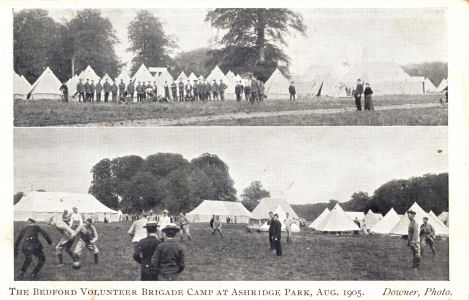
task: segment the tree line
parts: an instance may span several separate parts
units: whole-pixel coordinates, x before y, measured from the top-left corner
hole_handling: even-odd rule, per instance
[[[127,50],[133,54],[130,69],[132,75],[143,62],[147,66],[167,67],[174,78],[183,70],[188,75],[192,72],[206,77],[217,64],[226,73],[230,68],[233,72],[242,74],[251,73],[265,81],[277,66],[287,75],[290,60],[280,46],[286,45],[285,36],[293,30],[304,35],[306,28],[301,15],[287,9],[263,9],[247,8],[245,9],[214,9],[207,12],[205,22],[225,33],[214,39],[215,44],[213,48],[202,48],[174,55],[177,45],[175,38],[165,33],[161,21],[149,10],[139,10],[127,28],[130,45]],[[60,80],[64,81],[71,77],[73,59],[76,74],[90,65],[100,77],[107,73],[114,79],[125,65],[116,54],[115,45],[119,42],[112,24],[108,18],[104,17],[99,9],[89,9],[77,10],[69,21],[57,22],[49,14],[48,10],[38,9],[24,9],[14,13],[13,31],[14,47],[14,68],[16,72],[25,76],[30,82],[34,82],[48,65]]]
[[[359,211],[366,212],[370,209],[376,213],[380,213],[384,216],[392,207],[399,214],[404,214],[413,203],[417,202],[421,208],[427,212],[431,210],[437,215],[444,211],[448,211],[448,173],[441,173],[439,174],[426,174],[422,176],[405,179],[391,180],[385,183],[375,190],[371,196],[364,192],[360,191],[352,194],[349,201],[340,203],[341,207],[346,211]],[[291,205],[298,215],[308,220],[314,220],[325,208],[332,209],[338,201],[333,199],[326,203],[321,203],[298,205]]]

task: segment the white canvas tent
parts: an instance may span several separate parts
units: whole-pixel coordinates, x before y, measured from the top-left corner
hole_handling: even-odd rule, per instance
[[[127,85],[131,79],[131,78],[126,70],[122,70],[121,72],[115,79],[116,84],[119,85],[121,81],[121,80]]]
[[[449,213],[445,211],[444,211],[438,215],[438,219],[444,223],[448,228],[449,224]]]
[[[365,216],[365,220],[366,228],[369,229],[373,227],[375,225],[380,222],[383,217],[381,214],[377,213],[375,213],[370,209]]]
[[[44,71],[39,77],[28,92],[28,99],[32,100],[45,99],[61,100],[61,94],[60,88],[62,84],[59,80],[50,69],[48,66]]]
[[[371,227],[370,231],[371,233],[382,234],[389,234],[390,230],[399,222],[400,218],[400,217],[395,211],[392,207],[385,216],[377,224],[372,227]]]
[[[311,65],[303,75],[294,79],[295,83],[296,91],[299,96],[306,97],[322,96],[341,97],[346,97],[345,84],[341,83],[336,73],[332,67],[319,65]]]
[[[93,80],[95,84],[100,80],[100,78],[95,72],[89,64],[80,74],[78,78],[83,80],[85,83],[88,78],[91,83],[91,80]]]
[[[423,94],[422,83],[420,80],[413,80],[411,76],[404,71],[401,67],[394,63],[390,62],[364,62],[353,65],[350,69],[340,80],[350,88],[355,88],[357,79],[360,79],[365,82],[369,82],[372,89],[375,95],[402,94]]]
[[[425,92],[428,93],[433,93],[437,92],[437,89],[433,83],[427,78],[426,77],[424,82],[425,88]]]
[[[181,72],[179,76],[177,77],[176,81],[179,82],[182,78],[182,80],[185,84],[186,82],[187,84],[188,78],[184,72]]]
[[[191,83],[193,84],[195,80],[198,80],[197,76],[192,72],[189,76],[188,79],[190,82]]]
[[[251,218],[257,220],[267,220],[269,217],[269,212],[271,211],[273,212],[279,206],[286,212],[284,213],[289,213],[289,216],[298,220],[298,216],[286,200],[282,199],[263,198],[252,212],[251,214]]]
[[[69,95],[69,96],[73,96],[76,93],[77,89],[77,84],[79,83],[79,79],[78,75],[74,75],[73,77],[68,80],[66,84],[68,89]]]
[[[408,209],[416,212],[415,220],[419,227],[423,222],[423,217],[429,217],[429,222],[434,228],[436,235],[448,235],[448,228],[444,225],[442,226],[438,223],[433,223],[430,221],[430,217],[416,202]],[[391,229],[390,233],[398,235],[408,235],[408,226],[410,222],[406,213],[400,219],[398,223]]]
[[[289,99],[289,86],[290,84],[286,77],[280,72],[278,68],[276,68],[265,84],[265,92],[268,100],[277,99],[282,99],[284,100]]]
[[[235,78],[235,81],[241,81],[241,83],[243,83],[243,79],[242,78],[238,73]]]
[[[225,91],[225,99],[231,99],[231,100],[235,99],[235,96],[234,91],[235,87],[227,78],[224,74],[219,68],[220,67],[216,66],[214,68],[207,78],[207,81],[212,84],[215,79],[218,85],[219,84],[221,79],[225,85],[226,83],[227,87]]]
[[[328,215],[324,219],[316,228],[316,230],[324,232],[349,232],[361,230],[360,229],[357,224],[355,224],[351,218],[346,214],[338,203],[337,203]]]
[[[309,225],[309,228],[316,229],[319,224],[321,223],[330,212],[331,211],[327,208],[325,208],[321,214]]]
[[[19,75],[15,72],[13,72],[13,95],[15,99],[25,99],[27,94],[31,88],[31,84],[27,81],[25,77]]]
[[[229,218],[237,223],[248,223],[251,213],[243,206],[241,202],[223,201],[205,200],[194,209],[190,212],[186,214],[186,216],[190,222],[209,222],[213,215],[219,215],[222,222],[226,222],[226,217],[231,217]]]
[[[104,84],[106,80],[107,79],[110,85],[113,85],[114,82],[110,76],[106,73],[103,77],[101,83]]]
[[[430,211],[429,214],[429,223],[433,225],[434,224],[439,224],[439,226],[443,226],[448,227],[432,212],[434,211]]]
[[[357,220],[361,223],[365,218],[365,214],[363,212],[351,211],[345,211],[345,214],[351,218],[353,220]]]
[[[437,90],[438,92],[442,92],[448,85],[448,83],[447,79],[443,79],[438,86]]]
[[[225,76],[226,76],[226,77],[234,87],[236,84],[236,77],[234,73],[230,70],[230,72],[229,70]]]
[[[286,231],[286,226],[284,222],[284,221],[286,218],[286,213],[282,208],[281,206],[277,206],[277,208],[273,211],[274,215],[278,213],[279,219],[278,219],[281,223],[281,229],[282,231]],[[291,232],[296,232],[294,233],[300,232],[300,228],[297,223],[293,223],[292,225],[291,223]],[[261,226],[260,230],[263,231],[268,231],[270,226],[267,221]]]
[[[139,81],[146,84],[149,82],[153,83],[153,81],[155,81],[154,77],[152,76],[150,72],[144,64],[141,64],[141,65],[132,78],[132,80],[136,85]]]
[[[94,215],[98,217],[98,221],[104,221],[105,216],[112,222],[118,222],[118,212],[109,208],[97,200],[93,195],[86,194],[55,192],[39,192],[35,191],[29,193],[20,200],[14,207],[14,221],[24,221],[29,218],[33,218],[37,221],[48,221],[51,216],[61,217],[65,209],[71,212],[73,207],[77,207],[80,213],[84,214],[85,219]]]

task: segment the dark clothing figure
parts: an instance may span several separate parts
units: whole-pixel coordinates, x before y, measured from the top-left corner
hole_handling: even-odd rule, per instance
[[[101,100],[101,94],[103,90],[103,87],[100,82],[98,82],[95,87],[96,89],[96,102],[100,102]]]
[[[281,229],[282,225],[280,221],[278,220],[273,220],[273,234],[273,241],[274,247],[276,251],[277,256],[282,256],[281,237]]]
[[[445,91],[446,104],[447,102],[448,104],[448,86],[446,86],[445,89],[442,90]]]
[[[250,100],[252,105],[254,102],[255,101],[259,102],[258,95],[258,84],[256,80],[252,80],[251,83],[251,96]]]
[[[166,238],[162,243],[157,246],[156,251],[151,260],[151,265],[156,271],[158,275],[158,280],[177,280],[180,273],[184,270],[185,266],[185,257],[184,250],[180,243],[179,243],[172,238]]]
[[[131,80],[127,86],[127,95],[130,95],[130,100],[133,101],[133,100],[135,89],[134,85]]]
[[[435,243],[435,233],[434,229],[432,225],[428,223],[420,225],[420,240],[421,246],[420,244],[421,251],[421,255],[423,255],[425,245],[428,244],[434,256],[436,252],[436,250],[434,245]]]
[[[84,86],[82,82],[79,82],[76,89],[78,94],[79,94],[79,98],[78,100],[80,103],[81,99],[84,103],[86,101],[85,97],[85,93],[84,93],[85,91]]]
[[[166,84],[164,87],[164,90],[165,98],[168,102],[170,99],[170,87]]]
[[[126,86],[124,82],[121,82],[118,87],[119,87],[119,95],[122,99],[123,95],[125,98]]]
[[[118,87],[115,82],[111,87],[112,97],[112,102],[117,102]]]
[[[294,100],[292,101],[296,101],[296,89],[294,85],[292,84],[291,83],[289,87],[290,101]]]
[[[63,101],[66,102],[68,102],[68,88],[66,84],[65,83],[61,85],[60,89],[62,92],[64,97]]]
[[[200,100],[199,97],[199,85],[198,83],[194,83],[192,89],[194,97],[194,101]]]
[[[212,86],[208,81],[205,85],[205,99],[208,100],[212,100],[212,95],[211,97],[212,90]]]
[[[22,244],[22,251],[25,257],[23,265],[20,272],[21,277],[27,270],[32,261],[32,255],[37,256],[38,262],[32,273],[32,277],[36,277],[39,272],[44,264],[46,259],[42,250],[43,246],[39,239],[39,233],[46,240],[49,245],[51,245],[52,241],[47,233],[42,228],[35,224],[31,224],[23,228],[16,240],[14,246],[14,253],[15,259],[18,255],[18,248],[21,241],[24,237],[24,241]]]
[[[273,236],[274,230],[273,226],[274,218],[272,217],[273,218],[269,218],[268,222],[269,228],[269,232],[268,230],[269,236],[270,251],[275,249],[274,245]]]
[[[374,108],[372,100],[372,96],[373,92],[371,88],[370,87],[366,87],[364,91],[364,98],[365,96],[364,105],[364,110],[374,110]]]
[[[219,85],[219,90],[220,98],[223,102],[224,98],[225,90],[227,89],[227,85],[225,83],[221,82]]]
[[[258,95],[259,101],[263,101],[264,99],[265,86],[264,85],[262,82],[259,82],[258,87]]]
[[[184,84],[181,80],[178,84],[179,100],[180,102],[184,101]]]
[[[177,85],[174,81],[171,85],[172,97],[173,101],[177,102],[178,101],[177,96]]]
[[[84,84],[85,98],[85,102],[90,102],[91,100],[91,86],[88,81]]]
[[[110,83],[106,81],[103,86],[104,94],[104,102],[106,102],[107,103],[109,98],[109,94],[111,91],[111,87]]]
[[[246,85],[244,88],[245,98],[246,102],[249,101],[250,96],[251,92],[251,88],[250,85]]]
[[[243,86],[241,84],[237,84],[235,87],[236,100],[239,102],[241,101],[241,95],[243,92]]]
[[[357,110],[360,111],[362,110],[361,101],[361,95],[363,92],[363,85],[359,83],[360,84],[357,84],[354,94],[355,102]]]
[[[215,81],[212,85],[213,99],[214,100],[219,100],[218,96],[219,94],[219,86]]]
[[[134,260],[141,265],[141,280],[144,281],[158,280],[158,275],[157,270],[151,267],[151,263],[152,257],[161,241],[154,235],[150,235],[145,238],[141,239],[138,244],[133,255]]]
[[[95,93],[96,89],[96,87],[94,83],[93,82],[90,86],[90,101],[94,102],[95,101],[94,98]]]

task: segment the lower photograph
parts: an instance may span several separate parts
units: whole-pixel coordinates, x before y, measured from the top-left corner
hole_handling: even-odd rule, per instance
[[[449,281],[448,129],[437,127],[219,127],[111,128],[14,128],[14,236],[12,240],[15,281],[293,281]]]

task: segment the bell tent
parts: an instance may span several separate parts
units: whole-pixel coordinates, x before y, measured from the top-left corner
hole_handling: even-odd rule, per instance
[[[321,223],[330,212],[331,211],[327,208],[325,208],[321,214],[309,225],[309,228],[316,229],[319,224]]]
[[[241,202],[223,201],[205,200],[198,205],[195,209],[185,215],[192,222],[209,222],[213,215],[219,215],[222,222],[226,222],[226,218],[228,217],[232,220],[237,223],[243,223],[248,224],[251,214],[242,204]]]
[[[62,84],[59,80],[50,69],[48,66],[32,86],[28,93],[27,98],[31,100],[46,99],[61,100],[62,92],[61,94],[60,88]]]
[[[436,235],[448,235],[448,228],[442,226],[438,223],[432,223],[428,214],[415,202],[409,209],[410,210],[416,211],[415,220],[419,227],[423,222],[424,217],[429,217],[429,222],[433,227],[435,231]],[[408,226],[410,222],[407,214],[404,214],[400,219],[398,223],[391,229],[390,233],[397,235],[408,235]]]
[[[277,208],[272,212],[275,214],[273,215],[278,214],[279,218],[278,219],[282,225],[281,228],[282,231],[286,231],[286,226],[284,222],[284,221],[286,218],[286,213],[282,208],[281,206],[277,206]],[[292,223],[291,226],[291,232],[300,232],[300,228],[297,223]],[[268,231],[270,226],[267,221],[261,226],[260,230],[263,231]],[[289,216],[290,218],[292,217],[290,216]]]
[[[377,213],[375,213],[370,209],[365,216],[365,223],[367,228],[369,229],[376,225],[376,224],[380,222],[383,217],[381,214]]]
[[[121,82],[122,81],[127,85],[131,79],[127,71],[126,70],[122,70],[120,74],[115,78],[115,81],[116,85],[119,85]]]
[[[13,94],[15,99],[25,99],[27,94],[31,88],[31,84],[27,81],[25,77],[19,75],[15,72],[13,72]]]
[[[337,203],[328,215],[322,221],[316,228],[316,230],[324,232],[351,232],[361,230],[354,222],[343,210],[339,204]]]
[[[181,72],[179,76],[177,77],[176,81],[179,82],[182,78],[182,80],[185,84],[186,82],[187,84],[188,78],[184,72]]]
[[[389,234],[390,230],[399,222],[401,216],[398,215],[392,207],[385,216],[378,223],[371,227],[370,231],[371,233],[382,234]]]
[[[93,80],[95,84],[99,81],[100,78],[91,67],[89,64],[80,74],[78,78],[83,80],[83,82],[86,82],[87,78],[90,82]]]
[[[268,100],[273,99],[282,99],[284,100],[289,98],[289,86],[290,84],[286,77],[280,72],[278,68],[276,68],[265,84],[265,92]]]
[[[438,92],[442,92],[448,85],[448,83],[447,79],[443,79],[438,86],[437,90]]]

